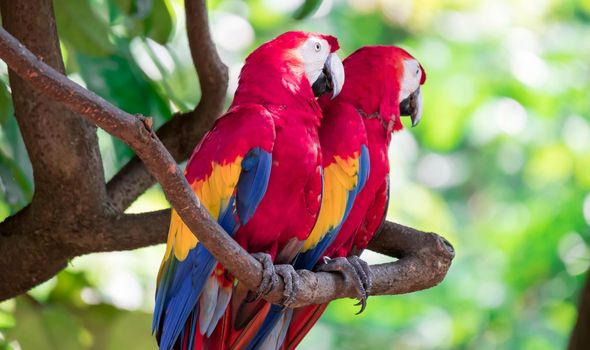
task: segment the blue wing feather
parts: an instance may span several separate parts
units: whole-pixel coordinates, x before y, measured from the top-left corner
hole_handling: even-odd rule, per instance
[[[237,185],[237,193],[236,197],[237,201],[237,213],[241,223],[246,224],[252,216],[266,191],[272,165],[272,157],[270,153],[265,151],[260,148],[253,148],[242,161],[242,172]]]

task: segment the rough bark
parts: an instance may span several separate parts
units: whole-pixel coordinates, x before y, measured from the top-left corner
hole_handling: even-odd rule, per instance
[[[91,169],[99,173],[92,182],[102,184],[99,189],[87,184],[67,183],[67,173],[49,179],[46,188],[48,201],[44,206],[39,186],[32,204],[0,225],[0,254],[3,258],[3,265],[0,269],[0,300],[19,294],[52,276],[63,267],[68,259],[91,252],[130,249],[164,241],[170,210],[136,215],[125,215],[111,206],[105,193],[98,154],[98,169],[88,168],[95,162],[84,153],[79,161],[87,168],[77,173],[76,179]],[[31,93],[56,111],[65,106],[71,113],[62,111],[51,120],[51,135],[62,136],[54,130],[63,131],[70,142],[95,142],[88,152],[97,152],[94,135],[87,135],[88,130],[93,131],[86,123],[68,124],[62,122],[82,117],[124,141],[134,150],[150,173],[161,185],[168,199],[191,230],[221,263],[250,289],[257,289],[262,277],[262,266],[225,233],[200,204],[179,169],[174,159],[152,129],[151,119],[126,113],[65,77],[59,62],[56,44],[46,49],[56,56],[55,69],[44,62],[44,56],[32,53],[4,29],[0,29],[0,58],[6,62],[11,70],[11,81],[17,81]],[[375,276],[372,294],[399,294],[427,288],[437,284],[444,278],[454,255],[452,247],[442,237],[387,222],[369,248],[400,258],[397,262],[372,266]],[[187,1],[187,23],[195,64],[199,73],[203,94],[195,115],[221,109],[219,102],[207,102],[224,96],[228,74],[218,58],[208,32],[204,2]],[[353,288],[338,274],[301,271],[302,287],[293,306],[327,302],[333,299],[355,296]],[[142,165],[136,171],[122,170],[120,184],[111,188],[112,201],[122,210],[147,187]],[[23,18],[32,13],[35,20],[40,21],[37,11],[42,11],[48,24],[43,33],[35,33],[40,37],[51,31],[57,41],[50,2],[44,0],[39,8],[20,6],[8,1],[2,2],[2,15]],[[275,276],[279,282],[265,298],[272,303],[281,300],[283,292],[282,280]],[[59,159],[52,158],[51,162],[45,161],[44,166],[57,169],[69,166],[60,164]],[[40,149],[37,138],[30,137],[27,146],[29,150]],[[196,141],[188,133],[178,135],[187,145]],[[72,198],[60,191],[77,192],[85,198]],[[81,217],[68,209],[73,206],[83,208]],[[199,133],[203,126],[193,120],[188,122]],[[41,169],[38,157],[33,156],[34,169]],[[193,49],[196,42],[200,42],[204,53]],[[97,190],[96,197],[83,191]],[[81,155],[71,149],[67,156]],[[57,124],[67,124],[67,130],[62,130]],[[44,176],[35,171],[35,181]],[[18,33],[26,29],[14,24]],[[22,119],[22,124],[28,124],[30,119]],[[71,200],[62,204],[63,196]],[[31,28],[39,25],[27,22]],[[51,207],[55,202],[61,206]]]
[[[61,104],[29,86],[26,81],[10,70],[9,75],[16,118],[31,160],[34,174],[35,198],[27,208],[5,224],[12,229],[0,231],[2,242],[0,246],[0,255],[11,263],[10,269],[4,269],[1,278],[18,284],[18,279],[25,274],[33,280],[24,284],[39,283],[51,277],[65,266],[69,257],[66,251],[54,243],[55,228],[71,224],[82,218],[90,218],[103,211],[102,207],[106,201],[103,172],[96,134],[96,127],[77,116]],[[3,26],[12,32],[48,65],[63,73],[64,67],[59,47],[51,0],[27,1],[2,0],[0,4]],[[39,259],[11,259],[16,253],[26,256],[35,256],[47,262],[45,273],[37,274]]]

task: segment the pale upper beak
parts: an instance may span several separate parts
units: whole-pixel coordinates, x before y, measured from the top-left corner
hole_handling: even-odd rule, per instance
[[[325,62],[322,72],[312,85],[312,89],[316,97],[328,92],[332,92],[332,98],[336,97],[341,92],[344,82],[345,77],[343,64],[337,54],[331,52]]]
[[[401,116],[410,116],[412,123],[412,127],[415,127],[419,122],[421,118],[423,109],[422,106],[422,96],[420,88],[419,88],[411,94],[405,99],[401,102],[399,107]]]

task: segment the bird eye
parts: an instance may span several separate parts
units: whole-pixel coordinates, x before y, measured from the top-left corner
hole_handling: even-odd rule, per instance
[[[321,49],[321,44],[316,42],[314,47],[316,52],[319,52]]]

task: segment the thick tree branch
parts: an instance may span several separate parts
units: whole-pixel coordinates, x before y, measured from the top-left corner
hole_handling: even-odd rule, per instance
[[[32,88],[16,74],[9,72],[15,115],[31,161],[34,173],[35,193],[32,204],[4,222],[0,228],[0,255],[3,263],[0,269],[0,299],[19,293],[52,277],[65,267],[70,256],[65,242],[59,234],[66,228],[75,228],[66,237],[79,237],[83,235],[79,230],[102,211],[107,198],[104,182],[102,164],[99,152],[95,126],[80,118],[59,103]],[[60,72],[64,71],[51,0],[29,1],[0,0],[0,6],[3,25],[10,30],[45,62]]]
[[[397,258],[397,262],[372,266],[375,278],[372,295],[387,295],[408,293],[432,287],[441,282],[445,276],[451,264],[454,254],[454,250],[450,243],[443,238],[433,233],[427,233],[395,223],[385,222],[368,247],[371,250]],[[113,225],[109,233],[119,238],[125,237],[124,242],[128,242],[132,245],[114,240],[109,240],[100,249],[105,251],[137,248],[145,245],[165,243],[170,210],[160,211],[130,216],[123,219],[124,225]],[[302,272],[305,277],[305,283],[295,305],[301,305],[312,301],[316,303],[329,301],[335,298],[352,296],[354,292],[348,284],[337,274],[321,273],[317,274]],[[95,247],[91,245],[89,252],[94,251]]]
[[[69,210],[78,215],[95,209],[105,201],[104,179],[95,126],[80,118],[60,104],[32,88],[16,75],[10,71],[10,82],[16,117],[33,167],[36,199],[34,205],[46,206],[46,210],[62,211]],[[61,55],[51,0],[24,1],[0,0],[0,6],[2,13],[3,26],[13,33],[48,65],[63,73],[64,67]],[[49,202],[53,205],[47,206]]]
[[[140,157],[161,185],[168,199],[191,230],[215,257],[249,289],[256,289],[262,278],[262,266],[221,229],[199,202],[173,159],[151,129],[151,119],[140,116],[134,116],[120,110],[94,94],[71,81],[39,60],[4,30],[0,28],[0,56],[13,71],[35,88],[63,104],[127,143]],[[404,258],[394,263],[371,266],[375,274],[373,294],[387,294],[404,293],[428,287],[439,283],[446,273],[454,254],[451,247],[437,235],[422,233],[402,226],[387,224],[376,239],[375,248],[398,254]],[[338,274],[301,271],[303,286],[293,306],[297,307],[309,304],[324,303],[336,298],[355,296],[354,288]],[[265,298],[271,302],[281,301],[284,287],[280,281]],[[398,232],[395,236],[390,232]]]
[[[385,222],[370,244],[368,249],[400,259],[395,263],[375,266],[378,275],[387,277],[376,283],[372,294],[401,294],[432,287],[440,282],[444,278],[454,256],[454,250],[450,243],[443,238],[433,233],[427,233],[395,223]],[[97,251],[108,251],[133,249],[165,242],[170,215],[170,209],[153,212],[133,215],[121,216],[94,235],[98,241],[89,243],[84,249],[83,253],[89,253]]]
[[[205,1],[185,0],[185,6],[187,33],[191,54],[198,76],[201,88],[201,97],[199,103],[193,111],[177,114],[157,131],[157,135],[177,162],[181,162],[187,159],[195,146],[211,126],[216,117],[221,114],[227,89],[228,79],[228,71],[218,55],[210,34]],[[155,183],[155,179],[152,177],[138,157],[134,157],[131,161],[122,168],[109,182],[107,186],[109,195],[113,206],[121,211],[125,209],[142,193]]]

